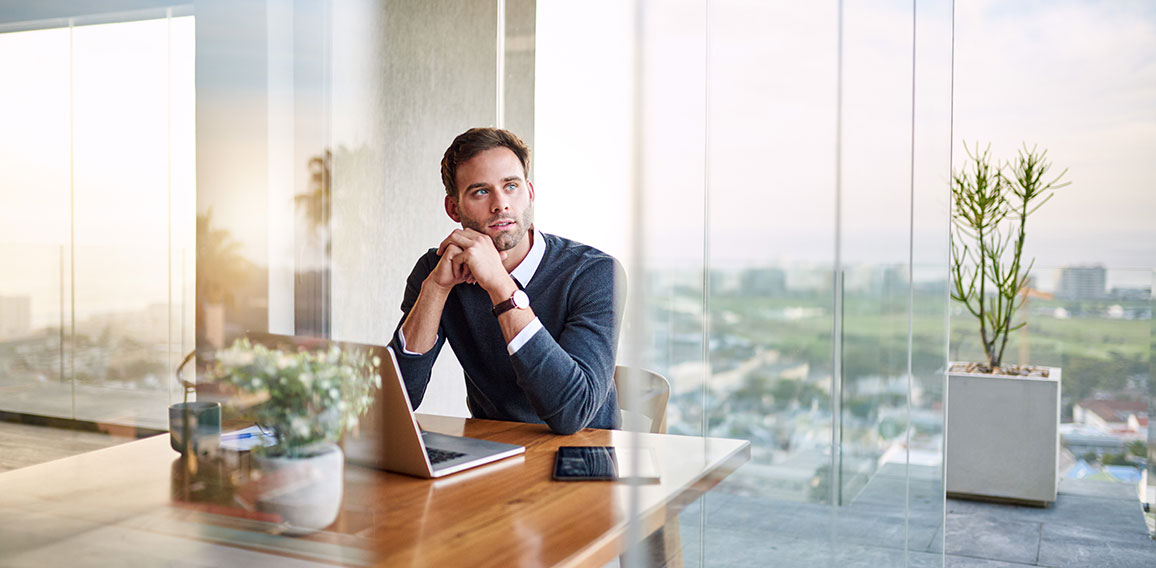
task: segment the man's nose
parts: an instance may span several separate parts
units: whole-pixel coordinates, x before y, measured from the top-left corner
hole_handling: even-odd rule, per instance
[[[492,212],[499,212],[508,209],[509,197],[500,191],[494,193],[494,197],[491,204]]]

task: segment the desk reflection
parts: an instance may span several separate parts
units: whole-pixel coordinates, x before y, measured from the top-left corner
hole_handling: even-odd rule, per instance
[[[527,447],[526,454],[438,480],[424,480],[344,463],[337,517],[316,532],[294,536],[285,528],[285,514],[258,507],[255,494],[295,484],[291,477],[258,475],[253,455],[231,451],[188,459],[173,453],[167,436],[157,436],[0,475],[0,564],[7,566],[72,565],[118,565],[144,557],[151,564],[184,563],[235,565],[527,566],[599,566],[622,553],[630,522],[638,522],[645,531],[676,515],[679,507],[698,497],[747,460],[750,446],[744,441],[647,434],[633,438],[619,432],[586,430],[570,436],[558,436],[537,425],[418,415],[424,428],[446,433],[471,435]],[[640,487],[608,482],[554,482],[550,478],[555,452],[560,445],[623,445],[627,442],[655,447],[664,472],[660,483]]]

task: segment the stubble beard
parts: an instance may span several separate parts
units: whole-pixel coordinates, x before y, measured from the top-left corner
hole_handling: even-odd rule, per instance
[[[516,218],[516,229],[510,232],[504,231],[495,236],[491,237],[496,249],[500,252],[508,251],[516,247],[525,236],[533,221],[533,205],[532,203],[524,210],[520,219]],[[462,226],[486,234],[488,225],[492,223],[496,218],[483,222],[470,218],[462,217]]]

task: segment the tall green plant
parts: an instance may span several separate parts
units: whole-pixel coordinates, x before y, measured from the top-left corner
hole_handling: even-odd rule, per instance
[[[1049,181],[1044,181],[1051,164],[1046,158],[1047,151],[1028,150],[1025,144],[1012,163],[992,167],[989,144],[981,153],[977,142],[974,152],[964,144],[969,160],[962,170],[953,173],[952,188],[953,206],[952,213],[951,268],[953,280],[952,299],[962,303],[978,320],[980,337],[986,359],[981,370],[998,373],[1010,333],[1026,325],[1026,321],[1013,325],[1014,316],[1026,299],[1026,287],[1034,259],[1024,264],[1023,254],[1027,219],[1054,196],[1054,190],[1067,186],[1070,182],[1060,182],[1067,170]]]

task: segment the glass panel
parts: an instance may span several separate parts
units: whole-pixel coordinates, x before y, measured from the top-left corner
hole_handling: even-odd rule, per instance
[[[498,2],[439,2],[333,3],[333,19],[339,32],[333,35],[333,185],[332,234],[333,338],[379,344],[388,343],[399,321],[406,279],[420,256],[457,227],[444,211],[440,159],[455,136],[474,126],[495,126],[497,118]],[[507,86],[533,85],[533,12],[524,2],[509,2],[507,13]],[[420,412],[468,417],[462,370],[448,344],[438,359]],[[517,102],[508,101],[504,118],[511,129],[533,127],[532,110],[521,97],[533,95],[521,90]],[[538,168],[538,145],[531,146],[531,177],[544,197],[555,191],[533,177]],[[534,132],[515,131],[529,144]]]
[[[174,354],[180,353],[179,338],[172,337],[171,319],[172,259],[170,250],[171,164],[178,161],[187,173],[193,160],[189,138],[178,141],[184,153],[176,157],[171,149],[170,114],[192,115],[192,99],[183,93],[184,108],[172,108],[169,57],[183,58],[182,72],[191,73],[192,45],[179,43],[176,54],[170,54],[169,20],[146,21],[78,27],[73,29],[73,108],[75,281],[76,419],[167,427],[167,408]],[[191,26],[191,18],[182,18],[176,26]]]
[[[702,328],[702,152],[703,34],[701,2],[669,2],[653,15],[634,3],[551,2],[537,6],[535,98],[537,221],[546,230],[596,247],[616,257],[627,270],[626,310],[617,364],[646,369],[662,375],[670,385],[671,399],[666,408],[667,431],[701,434]],[[698,522],[672,521],[642,546],[631,548],[627,565],[643,565],[645,555],[668,550],[678,554],[683,543],[697,543]],[[630,404],[643,394],[628,381],[619,381],[625,429],[649,431],[652,421]],[[630,526],[630,537],[641,538],[642,524]],[[588,29],[599,29],[598,42],[587,42]],[[627,503],[627,514],[637,510],[636,492]],[[688,566],[698,557],[686,556]]]
[[[751,440],[751,461],[705,499],[704,566],[714,558],[732,558],[740,550],[751,558],[777,557],[788,565],[804,557],[811,564],[831,554],[832,452],[832,416],[834,307],[831,280],[835,256],[835,192],[838,18],[835,4],[713,2],[709,4],[708,180],[709,372],[706,394],[707,435]]]
[[[606,173],[598,186],[543,199],[540,219],[615,247],[619,234],[586,227],[594,208],[601,218],[630,219],[629,209],[602,211],[610,203],[646,211],[627,233],[636,243],[626,260],[643,268],[644,294],[630,296],[628,310],[643,309],[641,353],[626,353],[668,376],[672,386],[668,426],[677,433],[750,439],[752,460],[680,516],[683,564],[741,563],[773,553],[780,563],[808,565],[849,554],[902,563],[908,547],[932,565],[940,560],[929,550],[942,518],[942,369],[946,354],[945,239],[950,113],[950,5],[940,1],[919,24],[940,41],[912,46],[915,18],[910,4],[848,6],[844,42],[843,236],[846,295],[832,285],[836,258],[836,185],[840,16],[835,5],[690,1],[664,4],[638,3],[633,14],[624,7],[538,6],[538,181],[561,180],[593,161]],[[915,49],[941,72],[930,74],[913,112],[912,83]],[[604,33],[599,46],[579,42],[566,34],[594,13]],[[624,203],[616,192],[630,183],[632,169],[637,201]],[[925,143],[913,156],[913,114]],[[605,133],[634,134],[638,148]],[[846,340],[838,366],[832,358],[839,338]],[[593,123],[600,139],[581,139]],[[909,476],[908,463],[915,458],[923,468]],[[912,232],[927,241],[912,251]],[[916,509],[920,523],[907,527]]]
[[[69,31],[65,29],[0,34],[0,75],[11,78],[0,92],[0,124],[5,124],[0,143],[0,243],[0,322],[0,410],[59,416],[72,416],[72,386],[66,371],[62,340],[69,321],[66,274],[69,234]]]
[[[3,302],[5,365],[14,368],[3,380],[20,385],[5,399],[6,409],[24,413],[161,428],[167,426],[166,407],[175,386],[171,373],[193,333],[185,297],[192,275],[189,251],[192,245],[193,155],[193,19],[185,17],[0,34],[0,53],[9,76],[18,77],[0,108],[16,110],[2,144],[13,145],[3,153],[24,166],[4,168],[5,183],[36,191],[4,192],[5,229],[0,241],[5,271]]]
[[[170,321],[168,343],[172,346],[167,367],[173,374],[184,356],[195,349],[196,243],[196,129],[195,42],[196,28],[194,16],[169,19],[169,143],[169,179],[170,189],[169,210],[170,240],[169,259],[170,281],[169,292]],[[169,403],[183,400],[184,390],[176,380],[169,380]]]
[[[944,466],[944,398],[946,351],[948,340],[948,299],[946,264],[949,254],[948,224],[950,217],[949,175],[951,166],[951,96],[952,2],[944,0],[922,0],[915,3],[914,101],[911,240],[912,278],[910,357],[911,386],[908,396],[910,410],[906,440],[908,457],[907,496],[907,546],[911,562],[927,559],[920,552],[939,556],[942,550],[945,512]],[[933,558],[932,565],[942,563],[941,558]]]
[[[642,224],[635,226],[642,258],[638,260],[631,298],[634,322],[642,322],[644,340],[632,356],[641,361],[639,365],[667,377],[671,390],[666,419],[669,433],[702,436],[707,430],[704,396],[709,369],[706,363],[706,253],[708,245],[706,209],[707,139],[707,48],[706,1],[690,0],[648,6],[642,14],[641,29],[636,48],[640,53],[643,67],[635,74],[645,98],[637,99],[642,117],[637,158],[643,176],[636,203],[641,203]],[[720,501],[712,493],[683,509],[674,524],[667,524],[664,544],[669,552],[680,553],[685,567],[703,565],[706,512]]]
[[[856,556],[868,545],[883,564],[902,564],[906,539],[907,460],[906,443],[909,388],[910,267],[913,44],[913,3],[897,2],[849,2],[843,3],[841,140],[840,169],[841,188],[842,348],[841,354],[839,480],[836,489],[836,542],[840,544],[839,555]],[[933,527],[920,537],[929,540],[938,527]]]

